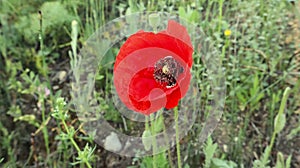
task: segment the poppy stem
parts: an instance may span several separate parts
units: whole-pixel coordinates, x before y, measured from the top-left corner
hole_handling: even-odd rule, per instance
[[[179,117],[178,112],[178,107],[177,105],[174,109],[175,117],[175,121],[176,137],[176,142],[177,156],[178,164],[178,168],[181,168],[182,167],[181,160],[180,148],[179,137],[179,132],[178,117]]]
[[[156,135],[155,130],[155,124],[154,126],[155,122],[155,118],[153,114],[150,114],[151,128],[151,133],[153,138],[152,143],[153,159],[153,168],[156,168],[157,166],[156,160],[157,156],[156,158],[157,147],[155,133]]]
[[[163,127],[163,131],[166,145],[167,144],[169,144],[169,136],[166,131],[166,127],[164,122],[162,125]],[[168,146],[168,158],[170,166],[171,167],[176,167],[173,165],[171,152],[170,148],[172,147]],[[162,114],[158,114],[161,115],[163,121],[165,121],[164,116]],[[163,110],[162,110],[158,112],[163,112]]]

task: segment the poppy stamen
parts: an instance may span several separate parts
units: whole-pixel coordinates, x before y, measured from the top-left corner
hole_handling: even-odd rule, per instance
[[[177,77],[178,79],[179,74],[183,73],[183,68],[178,61],[177,61],[171,56],[167,56],[163,58],[162,58],[156,62],[155,67],[154,74],[153,74],[156,81],[157,82],[161,85],[166,87],[167,88],[171,88],[175,86],[177,82]]]

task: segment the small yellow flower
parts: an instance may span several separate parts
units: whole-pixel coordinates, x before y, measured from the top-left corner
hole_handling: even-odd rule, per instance
[[[224,31],[224,35],[228,37],[229,36],[231,35],[231,30],[227,29]]]

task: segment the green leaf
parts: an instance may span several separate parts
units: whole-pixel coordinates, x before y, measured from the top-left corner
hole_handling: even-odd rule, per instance
[[[264,153],[261,160],[261,165],[258,167],[262,167],[262,168],[266,166],[269,162],[269,158],[268,158],[272,148],[271,146],[267,146],[265,149]]]
[[[196,23],[199,19],[199,13],[198,12],[193,10],[190,16],[190,21],[195,22]]]
[[[167,160],[165,152],[163,152],[161,153],[156,155],[155,158],[156,160],[155,161],[157,165],[157,167],[161,167],[164,168],[168,167],[168,160]]]
[[[287,136],[288,141],[289,140],[293,138],[299,134],[300,130],[300,123],[297,124],[299,125],[295,128],[293,128]]]
[[[286,121],[286,120],[285,116],[284,111],[286,104],[290,89],[291,88],[287,87],[284,92],[280,106],[279,112],[278,113],[276,117],[275,116],[274,125],[274,129],[275,133],[279,133],[284,128]]]
[[[237,166],[237,164],[231,161],[223,160],[217,158],[213,158],[212,160],[213,166],[211,167],[216,168],[236,168]]]
[[[111,49],[109,49],[105,55],[106,56],[102,57],[100,65],[103,66],[109,65],[110,66],[112,65],[115,59],[115,54],[118,52],[113,48]],[[105,45],[104,43],[105,46],[109,45],[109,41],[106,41]]]
[[[36,119],[35,115],[31,114],[25,114],[27,115],[22,115],[22,116],[15,118],[14,117],[14,121],[24,121],[30,124],[36,126],[34,127],[39,127],[40,125],[36,120]]]
[[[213,144],[212,138],[210,137],[208,137],[205,147],[204,151],[205,157],[205,163],[204,167],[207,168],[209,168],[212,161],[213,156],[217,148],[217,144]]]
[[[55,136],[55,140],[63,140],[61,141],[69,140],[69,135],[63,132]]]
[[[185,168],[190,168],[189,164],[185,164],[184,167]]]
[[[286,161],[285,168],[290,168],[291,164],[292,155],[289,155],[289,156]]]
[[[187,17],[186,13],[184,8],[180,6],[178,10],[178,13],[180,17],[185,18]]]
[[[155,119],[153,123],[154,129],[153,135],[154,134],[158,133],[162,131],[164,127],[163,117],[161,114],[156,120]]]
[[[278,152],[277,155],[277,159],[276,163],[275,168],[285,168],[284,163],[285,165],[284,161],[284,158],[282,153],[280,152]]]
[[[243,92],[236,92],[236,95],[239,101],[243,104],[245,104],[247,101],[243,94]]]

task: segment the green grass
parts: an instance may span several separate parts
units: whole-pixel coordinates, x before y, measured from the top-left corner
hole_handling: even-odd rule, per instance
[[[154,164],[172,168],[182,161],[182,167],[273,167],[284,168],[300,166],[298,159],[300,147],[299,141],[300,119],[299,113],[300,75],[300,14],[300,0],[293,5],[287,1],[276,0],[264,1],[252,0],[248,1],[200,0],[193,1],[173,0],[164,1],[160,0],[131,0],[127,1],[91,0],[84,2],[77,0],[59,0],[47,1],[37,0],[28,2],[16,0],[1,0],[0,6],[0,167],[27,167],[31,166],[48,167],[107,167],[115,165],[122,167],[148,167]],[[93,137],[85,133],[77,117],[70,98],[71,84],[69,78],[77,70],[79,49],[86,45],[86,40],[101,26],[115,18],[136,12],[147,11],[163,11],[175,14],[200,27],[214,44],[219,54],[220,62],[225,72],[226,98],[224,112],[218,127],[204,145],[198,142],[198,137],[203,126],[203,118],[209,114],[211,98],[210,75],[204,61],[197,52],[194,56],[193,76],[201,92],[201,113],[189,134],[181,140],[179,145],[155,157],[135,158],[120,157],[105,150],[92,141]],[[136,131],[136,134],[142,135],[143,131],[138,124],[123,118],[117,113],[112,103],[108,101],[112,77],[111,60],[107,60],[106,65],[100,68],[96,78],[97,98],[100,103],[99,108],[109,122],[119,130],[125,132]],[[108,54],[113,57],[120,49],[116,45]],[[224,36],[225,30],[231,30],[231,36]],[[285,89],[290,88],[289,95]]]

